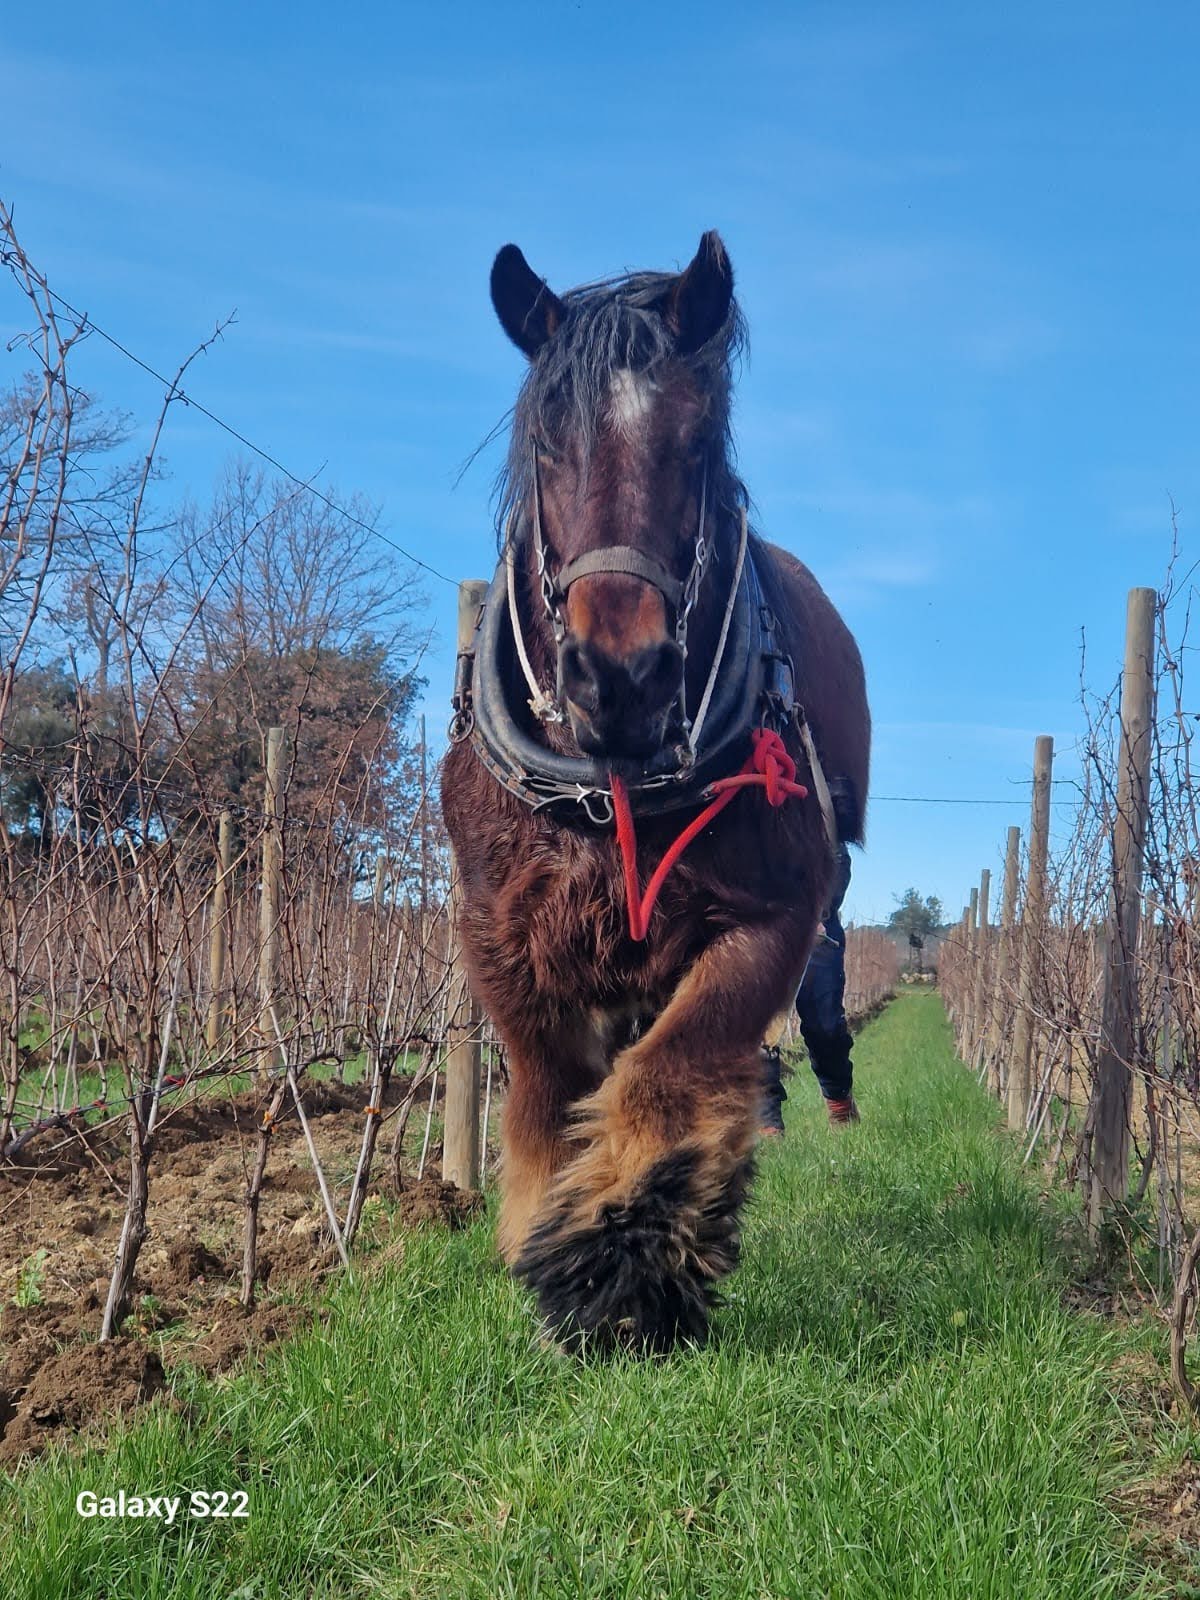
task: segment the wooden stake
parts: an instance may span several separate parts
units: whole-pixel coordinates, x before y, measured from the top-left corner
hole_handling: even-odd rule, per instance
[[[1124,1201],[1129,1188],[1130,1113],[1136,1003],[1136,961],[1139,930],[1144,843],[1149,804],[1149,778],[1154,707],[1156,591],[1150,588],[1134,588],[1128,595],[1125,659],[1122,682],[1120,758],[1117,793],[1117,814],[1113,834],[1113,884],[1104,976],[1103,1019],[1094,1093],[1096,1097],[1092,1154],[1088,1176],[1087,1212],[1090,1226],[1095,1227],[1102,1209]]]
[[[206,1034],[207,1047],[214,1056],[221,1050],[224,1028],[225,1004],[225,971],[228,942],[228,883],[232,862],[232,814],[228,809],[220,813],[218,840],[218,866],[211,903],[210,942],[210,992]]]
[[[284,731],[281,726],[268,729],[264,799],[264,819],[262,843],[262,874],[260,916],[260,951],[259,974],[260,1008],[259,1030],[264,1042],[269,1042],[262,1056],[264,1070],[276,1064],[281,1071],[285,1061],[278,1040],[282,1030],[278,1024],[276,991],[280,932],[282,847],[280,823],[280,782]]]
[[[978,888],[972,887],[964,923],[964,969],[963,1012],[959,1042],[959,1055],[965,1062],[970,1055],[974,1029],[973,1002],[974,998],[973,974],[975,951],[979,893]]]
[[[422,939],[427,919],[429,898],[429,877],[427,807],[428,783],[426,725],[425,717],[423,713],[419,720],[420,742],[420,786],[419,844],[420,858],[420,926]]]
[[[1000,936],[992,985],[989,1024],[985,1049],[989,1063],[989,1088],[997,1097],[1001,1092],[1001,1050],[1004,1025],[1005,991],[1010,980],[1016,905],[1019,878],[1020,828],[1010,825],[1007,834],[1007,841]]]
[[[978,895],[978,921],[975,939],[975,960],[976,966],[973,1008],[970,1066],[979,1067],[986,1043],[987,1017],[986,1002],[987,998],[986,973],[990,932],[988,920],[990,887],[990,869],[984,868],[981,873]]]
[[[1007,1111],[1009,1128],[1023,1131],[1027,1125],[1030,1096],[1035,994],[1045,907],[1045,883],[1048,852],[1051,777],[1053,762],[1053,738],[1044,734],[1035,740],[1028,879],[1021,922],[1018,997],[1008,1084]]]
[[[448,1032],[449,1046],[445,1067],[445,1089],[442,1179],[465,1189],[480,1186],[481,1010],[469,991],[458,935],[461,913],[461,889],[456,873],[451,908],[451,946],[455,969],[453,983],[461,990],[462,1002],[455,1007]],[[467,580],[460,584],[458,602],[458,648],[460,653],[469,647],[481,605],[486,597],[488,585],[481,580]]]

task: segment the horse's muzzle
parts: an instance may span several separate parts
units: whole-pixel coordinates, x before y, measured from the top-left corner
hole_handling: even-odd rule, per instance
[[[559,694],[565,702],[575,737],[583,753],[596,757],[645,758],[657,752],[664,743],[671,708],[679,694],[683,673],[683,653],[674,641],[666,638],[640,648],[625,660],[616,660],[596,644],[567,637],[560,648],[558,666]]]

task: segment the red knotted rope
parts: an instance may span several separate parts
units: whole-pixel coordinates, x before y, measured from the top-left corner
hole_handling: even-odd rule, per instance
[[[692,840],[728,805],[741,788],[761,786],[771,807],[780,807],[789,797],[807,798],[808,788],[794,781],[796,768],[777,731],[759,728],[753,731],[753,748],[740,773],[711,782],[706,791],[716,797],[687,825],[667,849],[651,878],[644,896],[640,894],[634,824],[625,784],[615,773],[610,776],[617,836],[622,861],[631,937],[637,942],[645,939],[652,910],[666,877]]]

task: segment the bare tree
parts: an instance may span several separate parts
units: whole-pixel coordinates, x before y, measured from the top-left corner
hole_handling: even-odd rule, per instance
[[[417,620],[424,598],[411,569],[401,567],[373,535],[379,513],[359,496],[349,498],[344,509],[333,509],[325,499],[297,493],[291,481],[268,479],[262,470],[240,460],[228,468],[208,508],[186,507],[180,522],[175,586],[188,607],[204,598],[197,616],[196,641],[209,669],[228,668],[254,653],[281,661],[306,653],[349,651],[369,638],[391,658],[413,654],[424,634]]]

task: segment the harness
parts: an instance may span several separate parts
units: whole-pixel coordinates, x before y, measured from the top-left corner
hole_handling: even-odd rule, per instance
[[[566,716],[557,697],[539,686],[526,649],[516,592],[517,527],[510,527],[505,550],[480,610],[470,644],[458,655],[449,738],[453,744],[472,739],[476,754],[493,778],[535,812],[558,807],[565,821],[603,829],[615,824],[623,865],[630,934],[636,941],[646,938],[652,907],[666,875],[685,848],[745,786],[761,786],[771,807],[807,795],[780,736],[789,723],[796,725],[810,770],[830,849],[837,849],[837,831],[830,793],[803,709],[795,702],[794,663],[782,646],[778,620],[766,602],[742,508],[736,561],[711,666],[694,722],[687,716],[686,675],[688,623],[706,566],[707,462],[704,467],[691,570],[682,583],[654,558],[629,546],[614,546],[586,553],[552,573],[542,532],[540,483],[534,454],[531,537],[542,600],[558,647],[567,633],[563,610],[571,583],[599,571],[631,575],[653,584],[676,613],[675,637],[685,662],[677,709],[678,739],[645,762],[640,779],[631,784],[587,756],[562,754],[545,745],[509,699],[518,668],[530,692],[526,705],[535,723],[563,722]],[[702,806],[664,853],[644,897],[639,889],[634,815],[652,816]],[[739,771],[729,775],[749,743],[750,751]]]
[[[551,807],[565,819],[602,828],[614,824],[612,782],[608,767],[584,755],[566,755],[548,748],[514,703],[513,688],[519,673],[531,691],[527,703],[536,722],[562,721],[564,714],[556,698],[540,688],[530,666],[516,603],[514,539],[510,539],[485,597],[470,645],[458,657],[449,738],[455,744],[471,738],[477,756],[497,782],[537,812]],[[679,738],[652,756],[627,791],[632,813],[652,817],[702,803],[711,783],[740,765],[753,728],[781,731],[797,717],[792,658],[783,648],[778,621],[765,599],[743,512],[737,559],[711,668],[694,720],[690,720],[681,687],[678,718]],[[618,545],[586,554],[551,575],[541,535],[536,486],[532,539],[544,604],[560,641],[565,629],[561,609],[571,582],[593,571],[628,572],[656,585],[676,611],[676,640],[686,658],[688,621],[706,563],[703,511],[694,548],[692,570],[682,585],[644,553]]]

